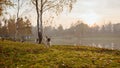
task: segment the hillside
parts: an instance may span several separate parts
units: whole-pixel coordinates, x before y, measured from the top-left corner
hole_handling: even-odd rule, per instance
[[[0,68],[120,68],[120,51],[118,50],[103,49],[91,47],[81,46],[60,45],[55,45],[49,48],[46,48],[42,45],[27,43],[14,42],[8,41],[0,41]]]

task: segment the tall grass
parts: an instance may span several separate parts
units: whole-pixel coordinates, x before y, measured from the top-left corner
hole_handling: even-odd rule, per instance
[[[67,46],[63,45],[59,46],[57,45],[53,45],[53,46],[49,48],[45,48],[44,45],[33,44],[29,43],[24,43],[8,41],[0,41],[0,68],[120,68],[120,51],[118,50],[103,49],[91,47],[81,46]]]

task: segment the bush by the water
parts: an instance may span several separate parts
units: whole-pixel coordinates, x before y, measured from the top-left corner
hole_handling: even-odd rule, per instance
[[[44,45],[33,44],[29,43],[12,42],[10,41],[0,41],[0,68],[120,68],[120,51],[118,50],[103,49],[91,47],[82,46],[78,46],[58,45],[53,45],[53,46],[49,48],[45,48]]]

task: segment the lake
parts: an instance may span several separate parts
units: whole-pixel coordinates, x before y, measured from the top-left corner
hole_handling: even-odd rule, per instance
[[[77,45],[90,46],[102,48],[116,49],[120,50],[120,38],[118,37],[119,38],[109,37],[105,38],[101,37],[97,37],[93,38],[94,37],[84,38],[76,38],[78,37],[74,38],[76,37],[72,38],[67,38],[59,37],[55,37],[51,39],[53,40],[50,42],[54,45]]]

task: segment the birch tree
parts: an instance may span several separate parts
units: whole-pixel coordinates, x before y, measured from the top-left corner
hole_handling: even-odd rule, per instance
[[[67,7],[69,10],[70,12],[72,10],[73,4],[77,1],[75,0],[32,0],[32,3],[35,5],[37,14],[37,23],[38,37],[38,43],[40,44],[42,42],[43,34],[43,13],[51,11],[52,12],[56,13],[57,15],[61,13],[63,10],[63,9]]]

